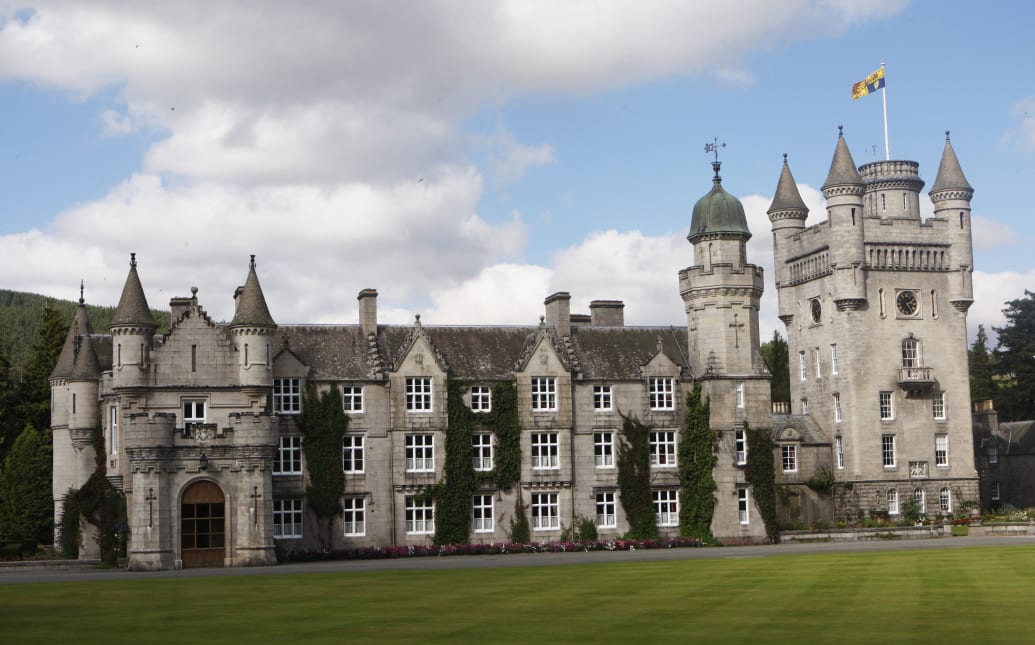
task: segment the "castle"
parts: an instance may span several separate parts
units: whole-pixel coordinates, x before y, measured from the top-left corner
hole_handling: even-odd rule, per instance
[[[230,323],[211,321],[196,295],[172,298],[170,332],[158,335],[134,257],[108,334],[95,334],[82,301],[52,376],[55,518],[67,491],[82,486],[96,468],[95,446],[103,445],[108,480],[126,495],[130,528],[129,567],[138,570],[220,565],[241,566],[275,563],[275,543],[287,549],[427,544],[435,530],[436,500],[424,492],[443,478],[449,425],[459,405],[480,419],[509,404],[516,412],[516,434],[477,422],[461,450],[477,474],[491,474],[517,457],[514,485],[495,485],[491,477],[475,478],[468,535],[469,542],[504,542],[522,504],[527,510],[533,541],[553,541],[581,518],[591,518],[601,539],[616,539],[628,531],[616,474],[624,414],[649,425],[650,497],[661,535],[679,533],[680,484],[676,469],[688,393],[698,383],[710,403],[710,427],[714,434],[716,501],[710,530],[721,541],[764,541],[767,532],[745,472],[748,428],[772,430],[777,481],[798,494],[807,478],[828,470],[847,494],[832,506],[814,493],[784,516],[800,519],[870,511],[898,512],[899,494],[964,499],[976,488],[968,422],[965,314],[970,301],[969,188],[948,142],[933,194],[936,218],[921,222],[917,196],[922,185],[913,162],[878,162],[857,170],[841,137],[825,187],[829,221],[805,229],[806,210],[785,163],[772,209],[780,313],[802,378],[794,379],[795,415],[772,415],[768,372],[759,356],[758,310],[763,290],[763,269],[747,262],[746,244],[751,235],[741,202],[723,189],[716,160],[712,190],[694,205],[689,236],[694,263],[678,273],[687,327],[626,327],[620,300],[593,300],[588,314],[571,313],[569,293],[550,294],[538,323],[526,326],[469,326],[379,324],[375,289],[358,293],[358,325],[280,326],[269,313],[253,256]],[[308,384],[340,392],[348,426],[340,452],[345,481],[331,535],[324,535],[306,500],[307,468],[299,420]],[[84,523],[81,557],[96,556],[97,546]]]

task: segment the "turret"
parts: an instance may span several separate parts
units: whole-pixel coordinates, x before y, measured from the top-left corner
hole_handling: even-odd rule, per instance
[[[234,317],[229,326],[237,356],[240,384],[248,386],[272,387],[272,355],[270,345],[271,337],[275,333],[277,326],[270,313],[256,273],[255,255],[251,255],[248,274],[244,286],[237,291]]]
[[[833,297],[838,309],[857,309],[866,299],[865,249],[864,242],[863,219],[864,196],[866,188],[843,136],[843,129],[839,126],[838,138],[828,177],[821,188],[827,201],[827,211],[831,254],[830,261],[834,279]]]
[[[971,217],[971,201],[974,191],[964,175],[949,138],[950,132],[946,131],[946,142],[935,183],[929,193],[933,204],[935,217],[948,220],[951,267],[959,272],[958,279],[953,279],[950,286],[949,301],[958,310],[965,313],[973,301],[972,275],[973,265]]]
[[[113,341],[112,371],[114,388],[141,386],[147,385],[150,353],[154,335],[157,325],[150,311],[137,271],[136,253],[131,253],[130,269],[120,299],[109,326]]]
[[[712,163],[714,173],[712,190],[694,204],[691,226],[687,239],[694,247],[694,265],[703,266],[705,271],[710,271],[713,264],[727,264],[738,270],[746,263],[746,243],[751,237],[743,207],[740,200],[726,192],[721,185],[720,162],[716,161]]]
[[[787,258],[788,238],[804,230],[809,210],[802,199],[789,167],[786,154],[774,198],[767,213],[772,225],[774,244],[775,283],[778,287],[789,284],[791,280],[789,264],[785,261]],[[794,310],[793,303],[781,298],[781,304],[788,310],[779,312],[780,318],[788,321]]]

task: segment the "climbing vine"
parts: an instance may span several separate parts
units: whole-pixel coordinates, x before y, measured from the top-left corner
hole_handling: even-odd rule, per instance
[[[447,411],[446,452],[443,479],[430,491],[436,501],[436,530],[434,540],[435,544],[453,544],[466,543],[469,537],[472,495],[476,487],[492,487],[508,490],[520,479],[521,458],[516,386],[513,382],[502,382],[493,386],[491,392],[491,412],[473,412],[463,399],[471,384],[467,382],[450,380],[447,384]],[[495,434],[493,470],[475,473],[472,458],[472,434],[479,431]]]
[[[745,476],[751,486],[753,498],[765,525],[767,536],[772,543],[779,543],[778,523],[776,507],[776,492],[774,458],[774,443],[769,429],[751,429],[745,421],[744,426],[748,449]]]
[[[650,484],[649,449],[649,438],[650,426],[644,424],[634,417],[623,415],[623,426],[618,448],[617,479],[621,502],[630,526],[627,537],[631,539],[649,539],[658,537],[657,521],[654,510]]]
[[[717,459],[715,452],[715,434],[710,427],[710,406],[707,400],[702,400],[700,383],[695,383],[691,392],[687,394],[687,410],[684,430],[680,439],[678,451],[678,474],[681,486],[680,531],[682,537],[695,538],[710,543],[715,541],[710,528],[716,503],[714,493],[717,488],[713,472]]]
[[[60,530],[61,548],[66,557],[77,558],[82,537],[80,529],[82,519],[98,528],[97,538],[102,561],[110,565],[115,565],[119,557],[126,555],[129,531],[125,495],[114,488],[107,478],[106,465],[106,450],[103,433],[96,429],[90,441],[95,452],[95,470],[80,489],[69,489],[64,500]],[[97,428],[102,427],[98,419]]]
[[[333,519],[342,513],[341,496],[345,482],[341,460],[343,440],[347,429],[348,419],[344,412],[340,389],[334,386],[320,393],[314,383],[308,383],[305,389],[300,427],[303,437],[302,445],[307,465],[309,479],[306,489],[307,504],[321,522],[322,528],[320,538],[325,547],[329,548],[332,542]]]

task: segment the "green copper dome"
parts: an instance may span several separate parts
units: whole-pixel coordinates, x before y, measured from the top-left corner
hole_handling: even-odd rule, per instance
[[[747,237],[751,236],[746,220],[744,209],[740,200],[725,191],[721,184],[721,178],[718,173],[719,163],[713,163],[715,174],[712,190],[696,202],[693,209],[691,227],[688,239],[692,242],[697,237],[710,234],[733,234]]]

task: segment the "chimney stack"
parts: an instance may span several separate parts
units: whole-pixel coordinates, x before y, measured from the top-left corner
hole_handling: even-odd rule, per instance
[[[567,292],[556,292],[546,298],[544,303],[546,308],[545,315],[545,321],[548,326],[552,326],[561,337],[571,336],[570,305],[570,294]]]
[[[377,335],[377,299],[378,293],[376,289],[367,288],[360,291],[358,295],[359,307],[359,322],[364,336],[368,336],[372,334]]]
[[[624,327],[624,302],[619,300],[593,300],[589,306],[591,314],[592,326],[597,327],[603,326],[618,327]]]

